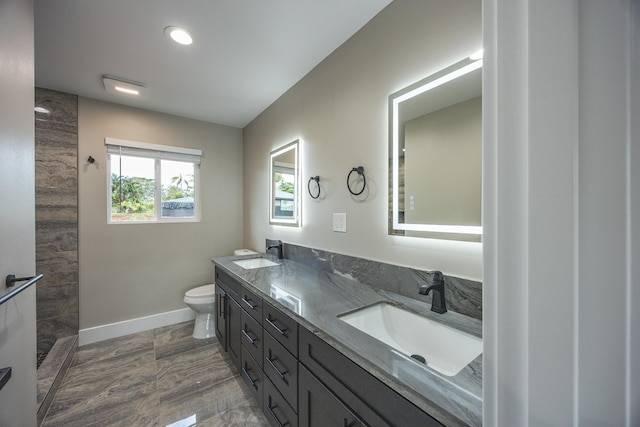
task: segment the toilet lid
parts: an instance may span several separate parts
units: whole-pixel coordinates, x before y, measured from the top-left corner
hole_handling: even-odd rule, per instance
[[[212,297],[215,293],[215,289],[213,284],[209,284],[211,285],[206,285],[194,288],[186,292],[185,296],[192,298],[208,298]]]

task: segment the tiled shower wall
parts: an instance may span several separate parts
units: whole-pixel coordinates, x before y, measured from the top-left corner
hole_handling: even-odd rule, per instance
[[[78,292],[78,242],[77,187],[78,101],[77,96],[36,87],[34,105],[47,110],[35,111],[35,187],[36,221],[36,271],[45,275],[37,285],[37,353],[47,353],[58,338],[78,334],[79,323]]]

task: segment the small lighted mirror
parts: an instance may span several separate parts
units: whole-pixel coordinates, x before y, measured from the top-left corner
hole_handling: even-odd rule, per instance
[[[300,216],[299,193],[300,189],[299,180],[299,165],[298,161],[299,145],[299,139],[271,152],[270,157],[270,224],[293,226],[297,227],[300,226]]]
[[[482,233],[481,216],[482,172],[482,60],[467,58],[391,95],[389,99],[389,117],[390,179],[389,234],[480,242]]]

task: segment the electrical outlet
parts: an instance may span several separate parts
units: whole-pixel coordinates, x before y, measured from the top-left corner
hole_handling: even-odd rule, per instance
[[[346,213],[334,213],[333,216],[333,231],[336,232],[341,232],[346,233],[347,231],[346,217]]]

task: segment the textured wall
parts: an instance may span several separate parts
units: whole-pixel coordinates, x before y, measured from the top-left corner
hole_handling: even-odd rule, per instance
[[[35,121],[36,249],[36,272],[44,274],[44,278],[37,284],[37,322],[38,352],[47,353],[57,338],[78,334],[78,213],[77,168],[78,112],[77,96],[36,87],[36,106],[46,108],[49,112],[35,112]]]

